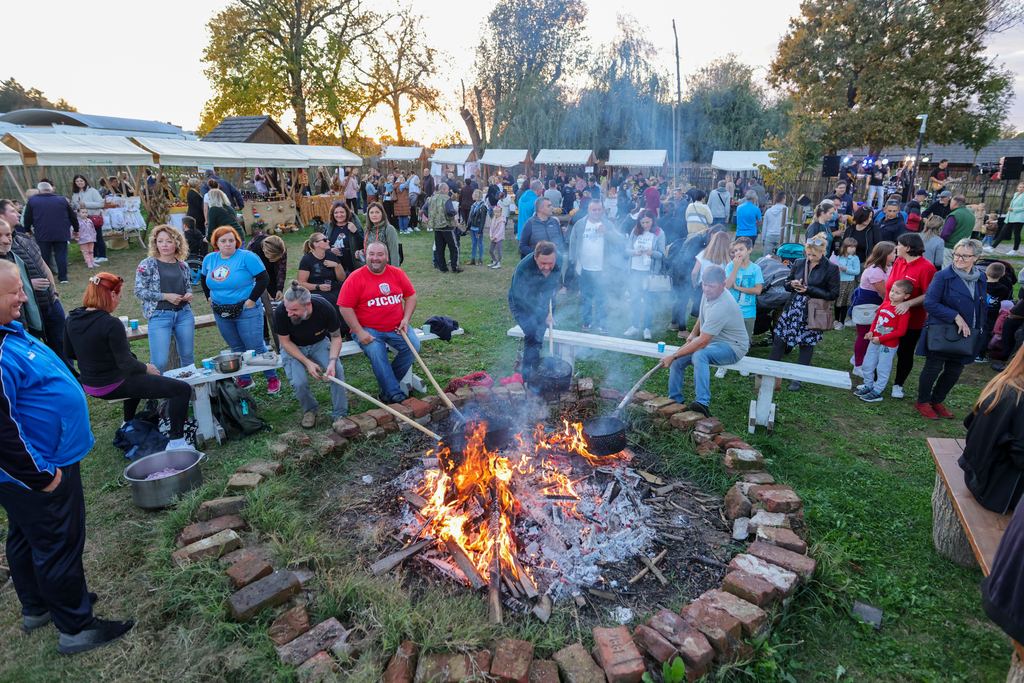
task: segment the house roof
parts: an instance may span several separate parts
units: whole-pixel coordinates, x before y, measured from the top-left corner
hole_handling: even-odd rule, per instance
[[[591,166],[595,165],[594,153],[590,150],[541,149],[533,161],[537,164],[557,164],[574,165]]]
[[[295,144],[294,140],[269,116],[265,115],[254,116],[227,117],[222,121],[201,140],[205,142],[250,142],[255,135],[265,127],[270,126],[286,144]]]
[[[43,109],[20,109],[0,115],[0,122],[30,126],[45,126],[62,125],[84,127],[101,130],[131,131],[137,133],[185,135],[185,131],[179,127],[164,122],[85,114]]]
[[[957,165],[971,164],[998,163],[1002,157],[1024,156],[1024,139],[1009,138],[998,140],[981,150],[975,159],[975,152],[961,144],[941,145],[927,144],[922,147],[922,155],[931,157],[931,163],[935,163],[944,158]],[[879,156],[883,158],[889,158],[891,164],[894,160],[899,163],[906,157],[914,157],[918,151],[915,147],[893,147],[884,149]],[[841,156],[850,155],[857,157],[864,157],[869,154],[869,150],[865,148],[842,150]]]

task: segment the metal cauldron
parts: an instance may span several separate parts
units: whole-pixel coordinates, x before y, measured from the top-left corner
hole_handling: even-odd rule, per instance
[[[130,486],[134,505],[144,509],[156,509],[167,507],[178,497],[202,485],[203,479],[199,464],[206,459],[205,454],[191,449],[183,449],[158,452],[142,458],[128,465],[123,472],[123,476]],[[145,480],[150,474],[163,470],[170,467],[181,471],[176,475],[153,480]]]
[[[242,354],[238,353],[227,353],[215,356],[211,359],[217,372],[223,374],[229,374],[240,371],[241,366]]]

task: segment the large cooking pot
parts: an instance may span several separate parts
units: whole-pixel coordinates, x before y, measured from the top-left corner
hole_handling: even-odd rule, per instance
[[[489,451],[496,451],[504,449],[510,441],[510,426],[508,422],[503,420],[483,418],[457,423],[453,431],[442,439],[441,445],[448,447],[451,452],[457,455],[463,453],[468,447],[470,438],[479,423],[483,422],[486,426],[484,441],[485,448]]]
[[[217,372],[221,374],[230,374],[239,371],[241,366],[242,354],[238,353],[228,353],[217,355],[211,359]]]
[[[123,476],[130,485],[134,504],[142,509],[158,509],[170,505],[174,499],[202,485],[203,479],[199,463],[207,458],[205,454],[191,449],[161,451],[139,459],[126,467]],[[150,474],[163,470],[170,467],[181,471],[176,475],[153,480],[145,480]]]
[[[531,388],[536,390],[543,395],[549,395],[568,391],[571,385],[573,368],[566,360],[552,356],[548,356],[541,359],[530,374],[530,380]]]

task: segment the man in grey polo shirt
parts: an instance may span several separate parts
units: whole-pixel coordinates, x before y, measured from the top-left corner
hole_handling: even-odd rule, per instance
[[[710,365],[723,366],[735,363],[746,354],[749,348],[749,340],[740,306],[732,295],[724,296],[726,275],[724,270],[717,266],[710,266],[702,275],[703,296],[697,321],[682,347],[661,359],[661,365],[670,369],[669,386],[669,396],[678,403],[685,403],[683,388],[686,366],[694,365],[695,400],[689,404],[689,409],[710,416]]]

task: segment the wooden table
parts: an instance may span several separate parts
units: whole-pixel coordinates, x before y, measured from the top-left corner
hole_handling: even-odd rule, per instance
[[[299,211],[302,222],[304,226],[309,224],[314,217],[318,217],[325,222],[329,222],[330,216],[331,208],[335,202],[346,202],[344,195],[332,195],[330,196],[306,196],[301,198],[299,202]]]

